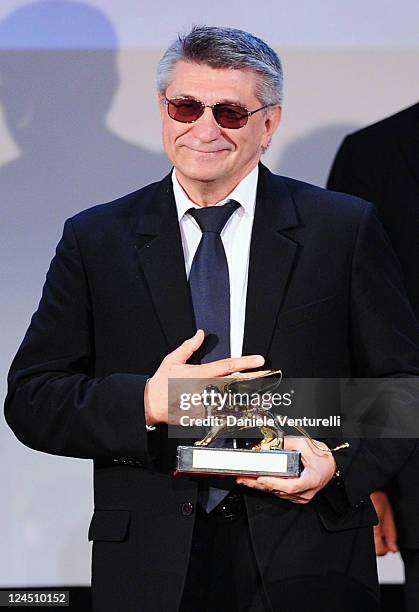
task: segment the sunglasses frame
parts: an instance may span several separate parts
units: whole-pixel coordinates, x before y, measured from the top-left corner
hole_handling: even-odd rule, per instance
[[[239,129],[248,124],[248,118],[258,112],[267,108],[277,106],[277,104],[268,104],[252,111],[250,111],[244,106],[238,104],[223,102],[218,102],[212,105],[208,105],[194,98],[176,98],[168,99],[165,95],[162,101],[167,107],[168,116],[175,121],[186,124],[192,124],[199,120],[205,112],[205,108],[210,108],[212,111],[214,119],[219,126],[224,129]],[[222,105],[239,108],[245,112],[242,119],[246,118],[245,124],[235,127],[225,127],[217,121],[214,111],[214,108]],[[202,109],[199,115],[196,119],[189,121],[181,121],[171,116],[169,112],[169,104],[178,101],[182,101],[182,100],[194,102],[198,103]]]

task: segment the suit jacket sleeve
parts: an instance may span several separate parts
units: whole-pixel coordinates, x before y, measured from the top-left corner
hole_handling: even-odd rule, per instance
[[[72,223],[69,219],[65,225],[63,235],[49,269],[40,304],[11,367],[8,380],[9,387],[5,405],[6,420],[18,438],[29,447],[49,453],[83,458],[124,457],[140,460],[147,459],[147,436],[144,417],[143,396],[147,374],[117,373],[100,378],[94,376],[94,364],[95,360],[93,319],[88,284]]]

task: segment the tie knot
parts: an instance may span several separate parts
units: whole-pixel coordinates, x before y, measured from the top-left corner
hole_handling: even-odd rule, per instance
[[[197,222],[202,232],[214,232],[220,234],[233,212],[241,205],[232,199],[222,206],[215,206],[203,207],[198,209],[192,208],[187,211]]]

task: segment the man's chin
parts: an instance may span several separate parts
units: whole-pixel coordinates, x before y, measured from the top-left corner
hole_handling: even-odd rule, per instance
[[[179,166],[178,171],[188,180],[203,182],[211,182],[219,180],[225,177],[226,173],[223,169],[217,168],[209,168],[204,164],[193,164],[180,168]]]

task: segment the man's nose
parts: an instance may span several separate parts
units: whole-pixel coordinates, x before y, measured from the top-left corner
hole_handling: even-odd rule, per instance
[[[219,137],[221,132],[220,127],[215,120],[213,113],[211,108],[206,107],[203,114],[201,116],[193,125],[192,129],[195,137],[203,142],[207,142],[215,140]]]

